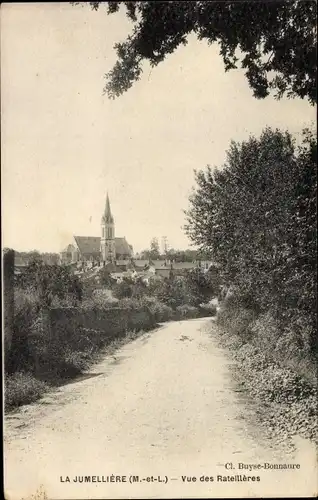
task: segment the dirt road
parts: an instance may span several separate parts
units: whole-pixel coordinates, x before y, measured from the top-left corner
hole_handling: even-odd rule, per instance
[[[7,499],[43,498],[40,488],[51,499],[121,498],[224,497],[279,495],[292,496],[314,494],[315,484],[311,465],[313,451],[309,445],[299,442],[296,456],[285,456],[273,443],[266,440],[257,422],[254,405],[244,394],[238,392],[231,374],[231,362],[226,352],[218,347],[213,337],[213,323],[211,319],[202,319],[167,324],[123,347],[118,352],[95,365],[88,376],[60,388],[36,404],[27,406],[6,418],[5,437],[5,490]],[[300,469],[274,471],[263,467],[264,463],[300,463]],[[240,464],[262,464],[259,470],[240,469]],[[85,482],[78,482],[83,476],[88,476]],[[257,478],[244,480],[243,475]]]

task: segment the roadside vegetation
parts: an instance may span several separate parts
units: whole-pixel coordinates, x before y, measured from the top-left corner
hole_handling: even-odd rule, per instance
[[[91,338],[86,339],[90,345],[85,348],[79,347],[77,351],[69,350],[63,354],[60,349],[60,355],[63,356],[58,363],[58,372],[53,370],[44,375],[44,380],[41,379],[43,375],[39,377],[30,366],[10,374],[5,373],[5,411],[9,412],[20,406],[32,403],[36,401],[53,388],[58,386],[65,381],[65,377],[68,379],[79,375],[89,368],[93,364],[99,360],[101,356],[114,354],[121,346],[134,340],[145,333],[143,330],[135,331],[126,331],[123,336],[107,340],[107,342],[94,344]]]
[[[232,143],[228,152],[226,161],[222,168],[209,168],[196,174],[197,185],[190,202],[190,208],[187,213],[188,223],[186,230],[191,239],[212,254],[219,267],[219,273],[223,289],[220,295],[221,305],[217,319],[221,335],[220,340],[223,345],[231,347],[233,355],[239,362],[245,385],[253,395],[269,405],[266,412],[274,432],[285,434],[299,433],[313,439],[317,434],[316,402],[317,386],[316,288],[317,284],[316,251],[316,204],[317,182],[316,162],[317,146],[315,137],[306,130],[298,147],[289,132],[267,129],[258,137],[252,137],[241,143]]]
[[[35,401],[51,388],[82,373],[99,357],[100,353],[108,353],[135,338],[159,323],[171,320],[180,320],[216,314],[216,309],[208,300],[217,293],[217,289],[204,274],[196,270],[185,277],[160,279],[147,284],[140,279],[126,278],[118,284],[104,268],[97,274],[98,282],[90,283],[81,280],[72,270],[71,266],[47,265],[39,258],[35,258],[20,275],[15,277],[14,288],[14,304],[12,345],[5,358],[5,407],[7,411],[21,405]],[[54,338],[46,320],[46,312],[53,308],[72,309],[79,318],[83,313],[94,319],[90,329],[80,325],[72,335],[65,324],[65,337]],[[114,314],[135,317],[134,327],[115,332],[105,319],[104,330],[101,330],[100,319],[107,310],[114,310]]]

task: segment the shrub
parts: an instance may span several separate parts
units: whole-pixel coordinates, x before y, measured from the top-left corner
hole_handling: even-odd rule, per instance
[[[173,312],[172,308],[153,297],[144,296],[140,301],[140,304],[147,307],[154,318],[156,322],[162,322],[171,320],[173,316]]]
[[[277,347],[277,343],[281,337],[281,331],[277,322],[269,312],[268,312],[255,319],[253,323],[250,328],[251,332],[251,342],[259,348],[268,355],[274,351]]]
[[[232,345],[240,349],[241,354],[247,352],[246,362],[250,362],[250,358],[257,362],[259,369],[265,363],[276,363],[302,377],[312,386],[317,385],[317,362],[312,353],[310,345],[311,326],[305,324],[304,318],[298,318],[285,325],[284,320],[280,322],[269,312],[259,315],[251,309],[245,309],[240,306],[240,302],[234,294],[228,300],[223,302],[217,314],[217,322]]]
[[[228,308],[222,305],[217,314],[217,322],[220,327],[224,330],[228,332],[232,335],[240,337],[243,342],[248,342],[251,338],[251,327],[256,317],[255,311],[249,309],[245,309],[233,307]]]
[[[40,260],[33,260],[26,268],[18,278],[18,286],[23,289],[33,291],[38,295],[41,305],[46,307],[52,304],[53,299],[65,300],[67,297],[74,305],[81,301],[83,292],[82,282],[77,277],[69,266],[43,264]]]
[[[118,307],[120,302],[118,298],[113,297],[110,291],[101,289],[102,290],[94,290],[90,297],[87,297],[83,299],[80,307],[84,310],[90,310],[88,309],[96,310],[100,309],[102,310],[111,308]]]
[[[154,317],[157,322],[163,322],[171,320],[173,317],[173,311],[171,307],[158,301],[152,305],[149,306],[150,311],[151,313]]]
[[[58,366],[60,374],[66,376],[72,376],[80,373],[85,370],[89,367],[92,356],[96,349],[91,347],[84,350],[74,350],[68,349],[65,351],[62,359]]]
[[[165,278],[159,281],[154,281],[150,284],[148,293],[154,297],[160,302],[164,303],[173,309],[185,303],[193,303],[194,297],[184,277],[173,277],[169,278]]]
[[[31,290],[24,290],[16,287],[14,295],[14,304],[13,327],[12,343],[10,351],[5,360],[5,370],[9,373],[19,370],[23,370],[28,368],[30,361],[30,356],[28,346],[28,337],[32,331],[33,326],[37,319],[40,309],[40,299],[36,292]]]
[[[120,299],[118,302],[118,306],[124,309],[139,309],[141,306],[140,300],[136,298],[128,297],[127,297]]]
[[[203,314],[205,314],[211,316],[216,316],[217,312],[217,306],[214,304],[209,303],[205,304],[200,304],[199,311]]]
[[[217,296],[219,293],[219,284],[218,271],[215,266],[211,267],[207,273],[203,272],[200,268],[195,268],[188,272],[185,276],[185,285],[188,295],[188,299],[187,304],[195,306],[199,306],[203,302]]]
[[[25,290],[20,288],[16,288],[14,292],[14,310],[15,328],[21,330],[25,327],[30,327],[34,320],[41,306],[40,299],[38,295],[35,291],[29,290]]]
[[[49,388],[47,384],[34,378],[34,376],[29,373],[23,372],[17,372],[13,374],[5,377],[5,409],[8,410],[21,405],[33,402],[43,395]]]
[[[104,305],[112,307],[116,306],[117,303],[118,305],[118,299],[113,296],[111,290],[107,289],[95,289],[92,294],[92,299],[97,305],[101,305],[104,306]]]
[[[134,282],[132,279],[128,278],[124,278],[122,281],[113,285],[113,293],[116,298],[120,299],[127,298],[131,298],[133,294],[134,286]]]
[[[295,372],[301,375],[313,385],[316,381],[316,362],[312,355],[309,338],[311,330],[309,325],[305,324],[303,319],[299,318],[284,327],[284,325],[279,325],[276,319],[270,313],[266,313],[258,318],[251,327],[252,337],[253,344],[259,348],[270,359],[275,360],[286,367],[290,368]]]
[[[106,287],[112,288],[115,284],[116,282],[111,276],[111,274],[109,270],[105,268],[103,268],[98,271],[97,276],[98,280],[100,284]]]
[[[177,307],[176,311],[178,319],[187,319],[196,318],[199,316],[199,312],[198,308],[195,307],[187,304],[184,304],[184,305]]]

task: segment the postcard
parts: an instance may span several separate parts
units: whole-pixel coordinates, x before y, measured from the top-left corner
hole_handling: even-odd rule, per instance
[[[315,497],[318,490],[317,458],[316,257],[316,150],[316,4],[312,2],[230,2],[49,2],[3,3],[1,7],[1,83],[3,339],[4,409],[4,496],[8,500]]]

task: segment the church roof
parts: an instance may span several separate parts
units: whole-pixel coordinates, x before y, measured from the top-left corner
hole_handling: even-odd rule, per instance
[[[100,237],[82,236],[74,236],[74,238],[80,253],[83,254],[87,254],[92,255],[94,254],[99,255],[100,253],[100,243],[101,239]]]
[[[130,246],[125,238],[125,237],[117,237],[116,236],[115,241],[116,254],[123,255],[128,254],[129,256],[132,252],[132,249],[131,244]]]
[[[84,236],[74,236],[75,241],[80,253],[83,255],[94,255],[99,256],[101,249],[100,250],[101,239],[100,237]],[[127,241],[126,241],[125,237],[115,237],[115,249],[117,255],[122,255],[131,254],[131,248]]]

